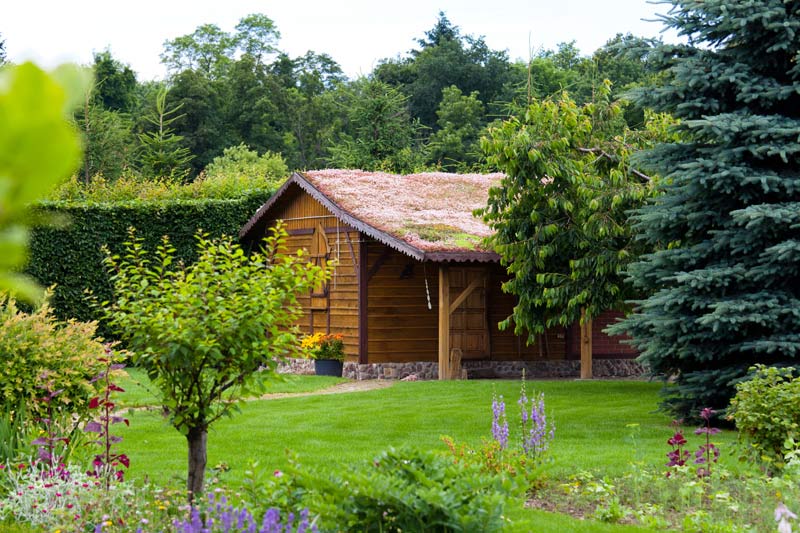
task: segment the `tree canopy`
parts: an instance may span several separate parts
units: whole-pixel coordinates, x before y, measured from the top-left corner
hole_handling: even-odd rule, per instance
[[[296,297],[320,284],[328,273],[308,263],[301,250],[291,256],[282,252],[286,231],[279,228],[265,241],[263,250],[248,255],[228,238],[212,240],[201,233],[197,235],[198,260],[188,266],[175,260],[175,251],[166,237],[154,254],[148,253],[132,230],[124,253],[120,256],[107,255],[106,262],[114,288],[114,300],[104,306],[108,322],[135,353],[135,362],[143,368],[159,391],[172,425],[187,438],[189,461],[187,488],[191,499],[202,493],[207,453],[207,430],[216,420],[233,414],[239,400],[250,390],[260,390],[262,382],[270,376],[278,361],[294,353],[297,346],[295,322],[302,312]]]
[[[663,133],[663,119],[656,117],[650,130],[634,131],[625,126],[620,105],[609,101],[610,87],[607,83],[597,94],[597,101],[579,106],[565,93],[530,104],[521,117],[514,117],[493,128],[482,143],[489,165],[505,173],[500,185],[490,190],[488,206],[483,212],[484,218],[496,232],[489,240],[512,276],[502,287],[519,298],[513,313],[501,326],[508,327],[513,323],[517,334],[528,332],[530,341],[548,328],[569,325],[581,319],[589,320],[606,310],[619,307],[631,293],[624,281],[624,269],[640,252],[628,222],[629,210],[639,206],[654,193],[650,177],[631,166],[630,155]]]
[[[647,162],[664,176],[657,200],[641,209],[635,217],[635,229],[655,251],[628,268],[635,287],[648,297],[637,302],[636,311],[619,329],[629,332],[650,368],[666,380],[665,405],[679,416],[695,414],[703,408],[725,409],[737,383],[754,363],[773,365],[795,364],[800,351],[800,249],[797,238],[800,221],[800,146],[798,142],[800,98],[800,1],[760,0],[744,3],[715,0],[684,2],[674,1],[664,23],[689,39],[686,44],[659,44],[647,51],[650,61],[664,71],[662,83],[644,88],[634,95],[639,104],[678,116],[682,142],[663,143],[646,154]]]

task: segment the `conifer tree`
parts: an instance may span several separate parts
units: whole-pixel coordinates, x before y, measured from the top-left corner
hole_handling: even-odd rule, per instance
[[[155,103],[155,112],[145,117],[156,129],[139,135],[141,146],[139,155],[142,170],[145,175],[156,178],[174,178],[183,179],[189,172],[188,166],[193,157],[189,150],[182,145],[183,136],[175,134],[171,125],[183,116],[175,114],[180,110],[182,104],[169,108],[166,103],[167,89],[162,89],[157,93]]]
[[[667,178],[663,182],[663,195],[637,213],[635,226],[647,244],[656,250],[628,269],[633,282],[648,298],[638,302],[637,310],[616,331],[627,330],[652,370],[671,382],[665,388],[665,407],[680,416],[696,416],[702,407],[725,408],[736,384],[754,363],[773,365],[794,364],[800,352],[800,36],[800,0],[752,0],[744,3],[727,0],[671,0],[672,8],[662,19],[688,40],[687,44],[655,46],[649,57],[665,69],[665,84],[638,92],[638,102],[679,118],[683,142],[661,144],[645,155],[649,165]]]

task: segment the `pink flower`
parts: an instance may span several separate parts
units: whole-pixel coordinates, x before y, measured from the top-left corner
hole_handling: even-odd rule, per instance
[[[277,477],[282,477],[283,475],[283,473],[279,470],[275,470],[274,472],[274,476]]]

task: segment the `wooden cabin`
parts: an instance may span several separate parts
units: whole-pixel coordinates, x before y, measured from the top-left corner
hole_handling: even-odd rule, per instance
[[[280,220],[289,233],[288,244],[291,251],[304,248],[314,263],[335,265],[330,281],[309,293],[302,302],[305,313],[299,324],[304,332],[340,333],[344,336],[347,361],[368,364],[424,362],[437,363],[439,379],[458,375],[458,363],[520,361],[563,361],[580,357],[575,345],[575,328],[553,328],[530,344],[510,330],[501,331],[497,324],[510,315],[516,298],[501,291],[501,283],[508,277],[496,253],[484,248],[482,240],[492,232],[473,212],[486,205],[489,187],[500,180],[502,175],[427,173],[406,176],[350,170],[325,170],[293,174],[239,232],[242,243],[254,245]],[[594,344],[603,350],[602,358],[633,358],[636,354],[627,346],[597,330],[593,336]],[[585,359],[582,374],[587,376]]]

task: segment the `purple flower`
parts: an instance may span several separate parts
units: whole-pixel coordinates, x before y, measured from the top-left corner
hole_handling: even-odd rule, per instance
[[[716,411],[708,407],[705,408],[700,411],[700,417],[704,420],[708,422],[712,418],[715,413],[716,415]]]
[[[501,395],[499,400],[495,397],[493,397],[492,408],[493,415],[492,426],[492,438],[499,443],[501,449],[505,449],[508,444],[509,432],[509,428],[505,413],[505,404]]]

